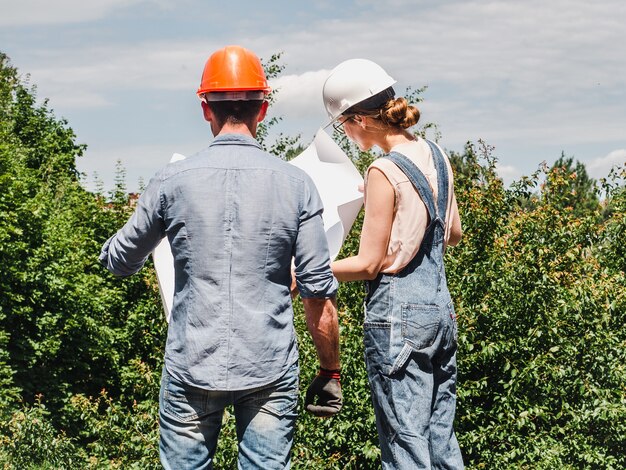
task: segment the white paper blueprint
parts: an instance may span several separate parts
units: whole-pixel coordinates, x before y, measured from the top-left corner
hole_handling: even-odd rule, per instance
[[[305,171],[312,179],[317,188],[324,206],[323,220],[330,253],[331,261],[336,258],[363,204],[363,196],[358,187],[363,184],[363,178],[348,157],[326,132],[319,129],[312,143],[299,155],[289,162]]]
[[[174,295],[175,279],[174,260],[168,239],[165,236],[161,241],[152,254],[160,292],[166,320],[169,324]],[[175,152],[169,162],[174,162],[186,158],[186,157]]]
[[[305,171],[312,179],[321,197],[324,207],[323,219],[331,260],[336,258],[363,204],[363,196],[358,187],[363,184],[363,178],[346,155],[327,133],[320,129],[311,144],[299,155],[289,162]],[[174,261],[168,239],[164,238],[153,252],[153,258],[166,319],[169,322],[173,302],[175,281],[174,272]],[[175,153],[170,162],[178,161],[186,157]]]

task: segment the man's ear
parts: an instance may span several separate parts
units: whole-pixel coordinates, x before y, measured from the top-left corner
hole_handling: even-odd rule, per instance
[[[213,113],[208,105],[205,101],[201,101],[201,104],[203,112],[204,119],[208,122],[212,122],[214,119]]]
[[[263,103],[257,119],[257,122],[261,122],[266,116],[269,104],[268,101],[264,101]]]

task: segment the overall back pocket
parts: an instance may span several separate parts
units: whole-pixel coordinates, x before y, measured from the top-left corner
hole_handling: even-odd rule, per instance
[[[401,325],[402,337],[405,343],[411,345],[414,350],[420,350],[429,347],[434,343],[441,321],[441,313],[440,308],[436,305],[403,304],[401,308],[402,321]]]

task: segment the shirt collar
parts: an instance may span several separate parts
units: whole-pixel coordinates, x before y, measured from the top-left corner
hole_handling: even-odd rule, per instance
[[[262,148],[259,142],[250,136],[245,135],[243,134],[229,133],[227,134],[222,134],[217,136],[209,146],[220,145],[247,145],[256,147],[262,150]]]

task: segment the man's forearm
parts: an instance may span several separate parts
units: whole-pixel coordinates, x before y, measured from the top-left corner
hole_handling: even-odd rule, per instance
[[[325,299],[309,298],[303,298],[303,302],[308,329],[311,335],[316,348],[321,367],[327,369],[335,370],[340,368],[339,353],[339,336],[336,303],[334,298]]]

